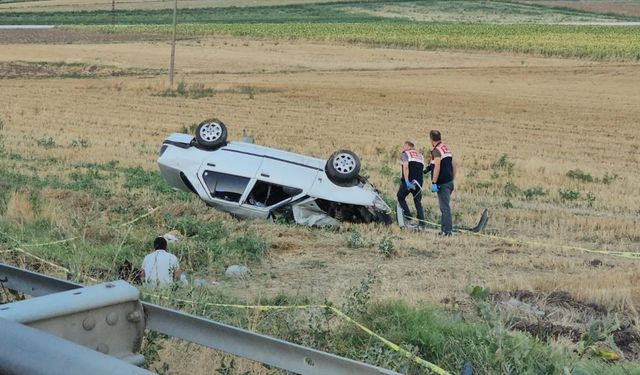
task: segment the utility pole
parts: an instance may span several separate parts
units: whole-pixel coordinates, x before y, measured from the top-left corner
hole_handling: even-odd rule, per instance
[[[173,17],[173,33],[172,37],[171,56],[169,71],[169,85],[171,90],[173,87],[174,78],[175,60],[175,55],[176,33],[176,22],[177,6],[178,0],[174,0]]]
[[[112,25],[115,25],[115,0],[112,0]]]

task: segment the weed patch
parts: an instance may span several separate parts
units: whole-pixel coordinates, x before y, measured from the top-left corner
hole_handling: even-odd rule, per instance
[[[184,81],[180,81],[175,89],[167,89],[158,93],[154,94],[155,96],[168,97],[180,97],[193,99],[197,99],[214,96],[218,92],[212,88],[205,88],[203,83],[195,83],[188,86]]]
[[[0,79],[34,79],[57,78],[98,78],[128,76],[154,75],[163,74],[163,69],[137,68],[125,68],[113,66],[78,63],[54,62],[47,62],[10,61],[6,62],[0,62]]]
[[[353,249],[362,248],[365,244],[365,243],[364,239],[359,231],[354,227],[352,227],[349,232],[348,236],[347,237],[347,247]]]
[[[36,144],[40,147],[47,149],[55,148],[58,146],[54,139],[51,137],[46,138],[36,139]]]
[[[90,141],[88,139],[84,138],[79,138],[71,141],[70,146],[72,148],[83,148],[81,149],[89,148],[91,145]]]
[[[561,200],[566,201],[573,201],[577,200],[580,196],[580,192],[576,190],[568,188],[560,188],[558,191],[559,196]]]
[[[504,185],[503,190],[504,194],[508,197],[515,197],[515,196],[520,194],[520,190],[513,182],[509,181]]]
[[[567,172],[566,176],[570,178],[578,180],[584,182],[593,182],[594,180],[593,176],[579,169],[575,169]]]
[[[497,174],[499,170],[500,171],[505,171],[508,175],[512,174],[515,163],[509,160],[507,154],[502,154],[504,155],[500,156],[497,160],[492,163],[491,167],[494,171],[494,174]]]
[[[277,92],[278,90],[266,88],[259,88],[251,86],[242,86],[220,90],[212,88],[207,88],[201,83],[194,83],[190,85],[186,84],[184,81],[180,81],[175,89],[167,89],[151,95],[165,97],[179,97],[191,99],[197,99],[214,96],[218,94],[239,94],[246,95],[248,99],[254,99],[257,93],[264,93]],[[192,130],[189,128],[183,127],[183,130]],[[191,133],[187,131],[182,132]]]
[[[266,253],[268,248],[268,245],[265,240],[251,233],[245,233],[230,240],[225,243],[225,247],[228,257],[235,257],[237,261],[245,263],[248,262],[260,262],[262,258]]]
[[[147,171],[140,167],[135,167],[131,168],[125,168],[123,169],[125,180],[123,187],[127,189],[149,189],[157,193],[168,194],[174,193],[174,190],[166,184],[159,172],[155,171]]]
[[[380,254],[386,258],[390,258],[397,254],[397,251],[394,245],[392,238],[388,236],[384,236],[378,243],[378,250]]]
[[[530,200],[536,197],[540,197],[548,195],[547,194],[547,192],[541,187],[533,187],[523,191],[523,194],[527,200]]]
[[[611,174],[611,176],[608,172],[606,173],[605,173],[602,179],[602,182],[607,185],[608,185],[618,179],[619,176],[616,174]]]

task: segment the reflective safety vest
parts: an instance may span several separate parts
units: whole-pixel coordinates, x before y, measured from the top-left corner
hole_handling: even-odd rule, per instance
[[[416,180],[422,185],[423,179],[424,159],[423,155],[419,152],[413,149],[402,152],[408,157],[409,181]]]
[[[434,165],[436,154],[441,159],[440,168],[440,172],[438,178],[436,182],[438,185],[446,183],[453,181],[453,156],[448,146],[440,142],[434,147],[434,148],[431,152],[431,159],[430,163]]]

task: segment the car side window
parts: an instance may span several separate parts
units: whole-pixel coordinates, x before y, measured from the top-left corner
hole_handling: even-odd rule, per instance
[[[253,205],[259,207],[269,207],[300,194],[303,190],[296,188],[290,187],[269,183],[264,181],[258,180],[251,191],[246,201],[246,204]]]
[[[209,171],[205,171],[203,174],[203,179],[212,197],[232,202],[239,202],[250,180],[249,178],[215,172]]]

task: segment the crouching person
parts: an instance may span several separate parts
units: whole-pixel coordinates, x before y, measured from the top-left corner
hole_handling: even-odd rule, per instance
[[[175,282],[179,281],[186,284],[186,277],[180,268],[177,257],[167,251],[167,240],[163,237],[157,237],[154,241],[154,251],[147,255],[142,262],[142,268],[141,275],[145,285],[149,287],[162,287],[167,286]]]

